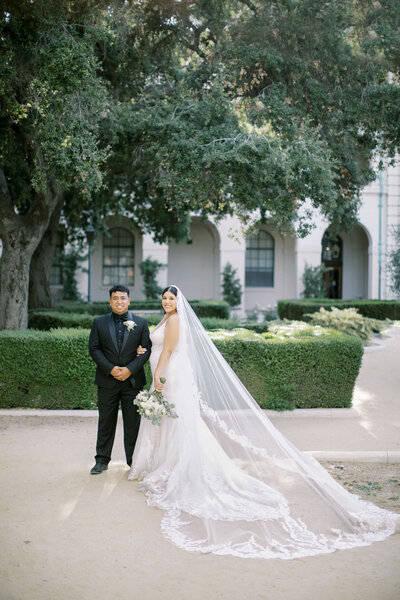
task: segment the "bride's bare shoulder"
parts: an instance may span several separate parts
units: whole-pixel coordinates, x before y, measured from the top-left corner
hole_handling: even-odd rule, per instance
[[[177,327],[179,324],[179,317],[176,313],[172,315],[167,319],[167,325],[169,325],[171,327]]]

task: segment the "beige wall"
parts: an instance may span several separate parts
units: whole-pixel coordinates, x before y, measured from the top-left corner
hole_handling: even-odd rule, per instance
[[[192,243],[183,242],[178,244],[174,242],[170,242],[168,253],[168,284],[176,284],[181,288],[185,296],[190,299],[199,299],[220,298],[220,283],[219,234],[214,225],[209,222],[202,222],[199,218],[194,218],[191,224],[190,234]]]

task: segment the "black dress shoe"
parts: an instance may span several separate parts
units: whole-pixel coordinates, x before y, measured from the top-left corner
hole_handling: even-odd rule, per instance
[[[91,469],[90,473],[93,474],[100,474],[104,471],[108,469],[108,465],[100,462],[96,462],[95,466]]]

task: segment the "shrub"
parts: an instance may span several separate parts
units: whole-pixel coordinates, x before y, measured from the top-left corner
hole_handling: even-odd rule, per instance
[[[329,311],[322,307],[319,311],[309,314],[303,315],[311,317],[310,323],[312,324],[330,328],[352,335],[354,335],[362,340],[366,341],[371,337],[373,332],[378,332],[384,327],[384,322],[362,316],[356,308],[339,309],[333,306]]]
[[[237,269],[233,269],[232,265],[228,262],[225,266],[223,272],[223,281],[222,285],[223,293],[223,299],[231,306],[236,306],[240,305],[241,301],[242,292],[240,280],[236,277]]]
[[[321,298],[325,296],[326,288],[325,290],[324,276],[326,269],[325,265],[323,263],[317,266],[311,266],[306,261],[304,271],[302,277],[302,281],[304,289],[301,295],[305,298]]]
[[[156,278],[158,271],[166,266],[156,260],[153,260],[149,257],[142,261],[139,265],[140,270],[143,278],[144,286],[143,291],[145,295],[147,300],[155,300],[159,298],[163,289],[157,284]]]
[[[363,316],[381,320],[390,319],[395,320],[400,318],[400,301],[394,300],[342,300],[320,299],[307,299],[303,300],[278,300],[278,314],[281,319],[298,320],[309,320],[311,317],[305,317],[305,313],[311,313],[318,312],[321,307],[328,308],[333,306],[341,309],[350,308],[357,308],[359,312]]]
[[[285,333],[280,329],[262,335],[243,329],[210,333],[211,338],[261,407],[279,410],[312,407],[337,407],[350,406],[353,387],[361,364],[362,350],[361,342],[355,337],[317,327],[312,328],[302,323],[294,326],[284,325]],[[96,404],[96,389],[93,383],[95,366],[88,353],[88,330],[57,329],[50,332],[26,331],[0,331],[0,408],[26,407],[56,409],[94,408]],[[148,385],[151,381],[150,369],[147,361],[145,368]]]
[[[79,264],[83,259],[77,250],[72,249],[67,252],[60,253],[59,261],[62,269],[63,295],[64,300],[78,301],[79,295],[76,277],[76,272]]]
[[[391,289],[396,295],[396,296],[400,297],[400,225],[394,231],[394,236],[395,248],[389,252],[388,259],[388,265],[391,278]]]

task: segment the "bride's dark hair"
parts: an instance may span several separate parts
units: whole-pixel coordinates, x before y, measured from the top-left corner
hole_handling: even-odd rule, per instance
[[[174,286],[167,286],[162,292],[162,296],[163,296],[165,292],[169,291],[170,292],[177,297],[178,293],[178,291],[176,287]]]

